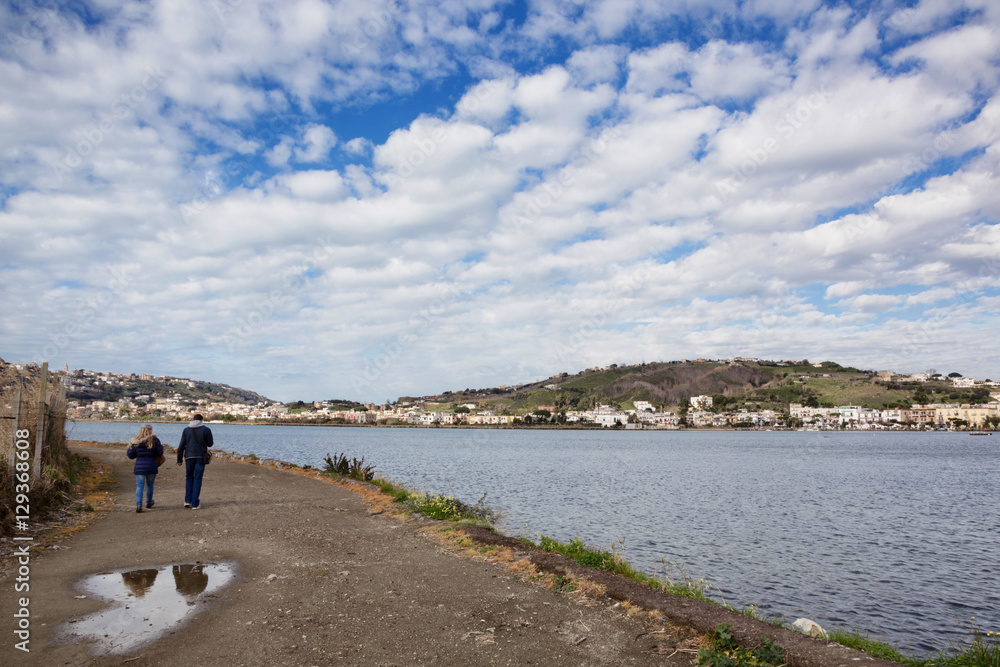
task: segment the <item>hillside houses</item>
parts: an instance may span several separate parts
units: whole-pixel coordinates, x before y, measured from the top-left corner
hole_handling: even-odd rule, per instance
[[[843,406],[831,408],[809,407],[794,403],[790,405],[789,416],[807,426],[824,429],[839,429],[868,430],[922,426],[937,428],[964,426],[979,428],[987,427],[992,418],[1000,419],[1000,401],[988,404],[970,405],[947,404],[913,405],[908,409],[890,409],[882,410],[850,406]]]
[[[283,405],[244,390],[184,378],[65,369],[58,375],[70,398],[68,412],[69,418],[187,420],[196,411],[215,421],[355,424],[360,425],[393,424],[500,427],[541,424],[631,429],[726,428],[792,428],[848,430],[988,428],[995,428],[1000,422],[1000,382],[963,377],[953,372],[948,378],[934,372],[903,375],[886,370],[871,374],[872,382],[910,382],[933,383],[912,395],[956,401],[952,403],[916,404],[883,409],[852,405],[817,407],[815,399],[806,404],[790,403],[785,411],[771,398],[769,409],[753,409],[752,402],[730,403],[707,394],[683,398],[683,405],[668,408],[645,399],[617,405],[586,403],[590,408],[567,409],[566,402],[549,400],[518,409],[498,401],[464,402],[443,396],[408,399],[386,405],[361,405],[345,399]],[[556,391],[561,385],[549,383],[547,391]],[[816,379],[828,375],[814,372]],[[232,397],[243,402],[223,400]]]

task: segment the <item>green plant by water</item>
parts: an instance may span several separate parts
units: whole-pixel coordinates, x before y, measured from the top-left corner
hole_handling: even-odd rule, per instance
[[[744,648],[736,642],[727,623],[717,626],[710,637],[711,647],[699,649],[695,664],[710,667],[754,667],[777,666],[783,665],[785,660],[784,649],[765,637],[761,637],[761,646],[753,649]]]
[[[350,477],[362,481],[372,481],[374,478],[374,471],[376,466],[371,464],[366,465],[363,457],[360,459],[354,458],[348,459],[346,454],[340,453],[331,458],[329,454],[325,457],[325,466],[324,471],[327,473]]]

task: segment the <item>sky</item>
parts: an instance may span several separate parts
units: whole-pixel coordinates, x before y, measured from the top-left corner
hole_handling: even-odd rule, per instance
[[[0,310],[0,356],[7,361],[220,381],[284,401],[341,398],[366,401],[527,382],[595,366],[705,357],[831,360],[874,370],[957,372],[1000,379],[996,333],[1000,328],[1000,5],[990,0],[840,3],[817,0],[607,0],[451,1],[191,0],[14,2],[0,5]]]

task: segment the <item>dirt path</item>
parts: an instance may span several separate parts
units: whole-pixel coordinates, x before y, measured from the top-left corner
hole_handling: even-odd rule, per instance
[[[252,665],[691,665],[693,654],[671,652],[678,638],[649,632],[652,628],[608,601],[587,603],[521,579],[501,565],[461,558],[419,532],[421,522],[403,523],[387,515],[373,516],[356,493],[322,481],[263,467],[215,460],[206,472],[200,511],[182,508],[184,472],[168,460],[156,481],[156,507],[135,514],[132,464],[120,450],[76,446],[75,451],[110,464],[117,479],[113,509],[87,529],[63,541],[61,549],[32,553],[30,580],[31,653],[15,650],[16,608],[13,574],[3,580],[0,658],[4,664],[75,665],[189,665],[193,664]],[[85,576],[111,571],[198,563],[236,563],[235,582],[216,592],[207,607],[192,606],[193,618],[153,643],[119,655],[95,655],[92,643],[56,644],[59,628],[74,627],[69,621],[108,608],[105,603],[73,587]],[[132,610],[120,609],[121,620]]]

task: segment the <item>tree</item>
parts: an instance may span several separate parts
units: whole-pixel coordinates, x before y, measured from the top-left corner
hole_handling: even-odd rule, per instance
[[[955,372],[951,372],[953,373],[949,373],[947,377],[950,378],[958,378],[963,377],[961,373]]]

